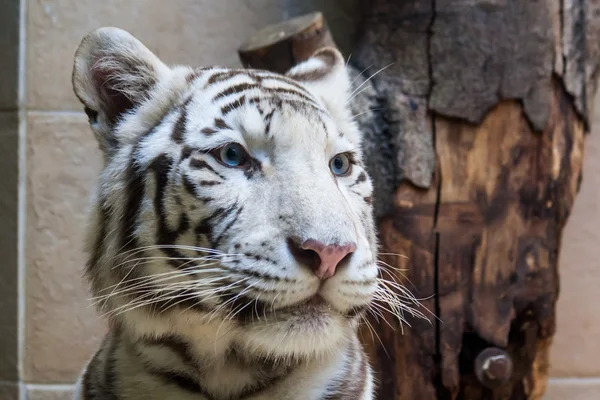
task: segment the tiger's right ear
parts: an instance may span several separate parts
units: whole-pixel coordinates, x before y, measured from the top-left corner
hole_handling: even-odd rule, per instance
[[[115,126],[123,116],[144,102],[152,88],[171,70],[165,64],[137,39],[126,31],[111,27],[105,27],[93,31],[84,37],[75,54],[72,82],[75,93],[84,106],[94,133],[103,151],[107,154],[117,147],[122,138],[116,137]]]

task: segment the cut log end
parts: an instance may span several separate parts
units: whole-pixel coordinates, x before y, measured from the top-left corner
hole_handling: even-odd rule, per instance
[[[259,31],[238,48],[238,54],[243,66],[247,68],[263,69],[283,73],[295,65],[307,59],[316,51],[324,47],[337,47],[330,33],[325,20],[321,12],[315,12],[310,14],[304,15],[276,24],[271,25]]]

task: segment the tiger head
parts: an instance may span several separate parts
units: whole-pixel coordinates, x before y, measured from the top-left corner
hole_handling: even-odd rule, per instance
[[[330,350],[356,330],[357,322],[377,295],[376,237],[372,213],[372,184],[362,162],[360,135],[347,104],[351,86],[341,54],[333,48],[322,49],[284,74],[255,70],[167,66],[133,36],[117,28],[101,28],[86,36],[76,52],[73,75],[74,91],[84,106],[105,161],[94,196],[87,236],[87,273],[100,310],[109,316],[109,321],[141,335],[156,335],[176,329],[190,335],[201,332],[206,338],[221,328],[218,339],[261,354],[300,356]]]

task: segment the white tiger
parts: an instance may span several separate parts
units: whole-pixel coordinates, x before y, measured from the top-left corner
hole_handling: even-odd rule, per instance
[[[87,237],[87,275],[100,310],[108,319],[110,331],[78,381],[75,399],[145,400],[162,399],[256,400],[373,399],[373,372],[356,334],[359,321],[378,294],[375,229],[372,214],[372,185],[361,160],[360,135],[347,105],[351,85],[340,52],[325,48],[283,75],[256,70],[167,66],[131,34],[116,28],[101,28],[86,35],[75,54],[73,88],[85,109],[106,161],[94,197]]]

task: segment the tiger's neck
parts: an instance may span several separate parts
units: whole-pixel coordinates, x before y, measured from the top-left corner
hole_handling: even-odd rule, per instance
[[[340,381],[334,376],[344,370],[344,365],[349,353],[363,352],[355,335],[348,335],[348,342],[325,354],[309,358],[295,359],[272,356],[260,357],[244,353],[236,342],[235,327],[221,321],[216,321],[203,325],[191,324],[190,318],[183,319],[174,315],[163,322],[154,317],[151,324],[142,324],[140,320],[114,326],[102,351],[113,352],[104,358],[121,360],[124,369],[119,375],[125,379],[129,376],[135,381],[151,382],[161,385],[153,389],[158,393],[168,387],[169,396],[156,398],[173,398],[173,392],[181,392],[181,399],[191,395],[212,400],[280,398],[273,393],[285,393],[297,385],[304,386],[318,377],[323,380],[320,390],[326,391],[331,381]]]
[[[200,394],[210,399],[248,398],[272,387],[289,376],[293,371],[306,365],[306,361],[278,360],[273,358],[255,359],[249,359],[233,345],[225,352],[216,353],[206,352],[200,354],[194,349],[205,347],[205,343],[194,343],[174,334],[160,337],[129,341],[128,345],[132,351],[128,355],[134,358],[140,367],[147,373],[182,391]]]

